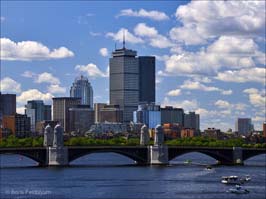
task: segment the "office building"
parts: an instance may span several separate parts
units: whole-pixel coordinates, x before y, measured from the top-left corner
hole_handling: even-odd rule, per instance
[[[266,140],[266,122],[264,122],[263,125],[263,136]]]
[[[104,103],[95,103],[94,105],[95,119],[95,123],[99,123],[101,121],[100,116],[100,110],[105,106],[108,104]]]
[[[2,116],[9,115],[15,115],[16,113],[16,95],[14,94],[1,94],[1,91],[0,93],[0,113]]]
[[[239,118],[236,120],[235,127],[235,131],[239,133],[237,134],[246,135],[252,132],[253,130],[253,125],[251,119],[252,118]]]
[[[183,128],[181,131],[181,138],[192,137],[194,137],[198,135],[198,134],[194,128]]]
[[[197,131],[200,130],[200,118],[199,114],[197,114],[194,112],[189,112],[188,114],[184,114],[184,126],[185,128],[194,129]]]
[[[81,104],[84,105],[89,105],[91,109],[92,107],[93,109],[93,89],[90,83],[87,78],[82,75],[79,77],[77,77],[71,87],[70,92],[70,97],[74,97],[82,99],[81,100]]]
[[[17,137],[21,138],[30,136],[30,118],[23,114],[16,114],[14,115],[9,115],[3,116],[3,129],[9,129],[12,135],[13,135],[16,137]]]
[[[224,138],[224,134],[222,133],[220,129],[212,128],[207,128],[207,130],[206,128],[202,134],[202,136],[210,138],[218,139],[222,139]]]
[[[149,104],[141,104],[139,105],[137,110],[133,112],[134,117],[133,118],[134,123],[141,123],[146,124],[148,128],[154,128],[159,124],[161,124],[161,117],[160,106],[153,103]]]
[[[69,108],[70,108],[81,103],[81,99],[80,98],[70,97],[56,97],[58,98],[53,98],[53,119],[54,121],[58,121],[64,129],[65,132],[70,132],[69,123]]]
[[[155,57],[153,56],[140,56],[138,57],[139,65],[139,103],[146,102],[146,103],[150,103],[155,102],[155,78]]]
[[[36,123],[44,120],[51,120],[51,106],[49,105],[45,105],[43,101],[41,100],[30,100],[32,101],[28,101],[26,106],[25,107],[25,112],[28,117],[30,117],[31,123],[31,131],[35,133]]]
[[[91,107],[90,109],[90,105],[77,105],[70,108],[69,109],[69,131],[71,132],[75,132],[76,135],[84,136],[85,132],[89,130],[92,124],[94,124],[94,111]]]
[[[140,101],[144,101],[147,103],[155,101],[155,57],[137,57],[137,52],[133,50],[127,49],[125,47],[125,42],[124,40],[122,49],[117,49],[112,53],[112,57],[109,61],[110,71],[110,104],[119,105],[121,110],[123,111],[123,122],[129,122],[133,120],[133,113],[137,108]]]
[[[167,123],[174,124],[172,123],[177,123],[181,125],[182,126],[184,126],[184,110],[181,108],[175,108],[171,106],[166,106],[165,108],[161,108],[161,120],[162,124]]]
[[[100,122],[106,122],[119,123],[123,122],[123,112],[120,108],[119,105],[105,105],[102,109],[101,107],[100,114]]]

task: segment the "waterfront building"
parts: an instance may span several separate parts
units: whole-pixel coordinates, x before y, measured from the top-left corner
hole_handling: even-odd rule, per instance
[[[181,138],[192,137],[194,137],[198,135],[195,129],[191,128],[183,128],[181,131]]]
[[[103,107],[107,105],[106,103],[95,103],[94,105],[95,119],[95,123],[99,123],[101,120],[100,115],[100,111]]]
[[[105,105],[102,109],[101,107],[100,114],[100,122],[110,122],[119,123],[123,122],[123,111],[120,109],[119,105]]]
[[[224,138],[224,134],[222,133],[220,129],[212,128],[207,128],[207,130],[206,128],[202,134],[202,136],[210,138],[218,139],[222,139]]]
[[[266,122],[264,122],[263,125],[263,136],[265,139],[265,143],[266,141]]]
[[[191,128],[196,130],[197,131],[201,130],[200,129],[200,118],[199,114],[197,114],[194,112],[189,112],[187,115],[185,112],[184,117],[184,127],[187,128]]]
[[[99,134],[108,133],[116,134],[121,133],[126,133],[127,131],[127,124],[123,123],[116,123],[108,122],[105,122],[101,123],[95,123],[95,124],[91,126],[90,130],[89,130],[87,135],[91,133]]]
[[[17,114],[13,115],[7,115],[3,116],[3,129],[9,129],[12,135],[13,135],[16,137],[17,137],[21,138],[30,136],[30,118],[26,116],[28,115],[22,114]]]
[[[2,116],[9,115],[15,115],[16,113],[16,95],[14,94],[2,94],[0,91],[0,113]]]
[[[53,98],[53,119],[54,121],[58,121],[64,129],[64,131],[68,133],[70,131],[69,122],[69,108],[70,108],[81,103],[81,99],[80,98],[70,97],[56,97],[58,98]]]
[[[246,135],[252,132],[254,128],[253,127],[252,121],[251,118],[237,118],[235,125],[235,131],[238,132],[239,135]]]
[[[30,100],[32,101],[28,101],[26,106],[25,107],[25,112],[28,117],[30,117],[31,123],[31,131],[34,132],[35,132],[36,128],[36,123],[41,121],[44,120],[51,120],[51,106],[49,105],[45,105],[43,101],[44,100]]]
[[[147,103],[155,101],[155,57],[137,57],[137,52],[133,50],[127,49],[125,47],[125,42],[124,40],[122,49],[117,49],[112,53],[112,57],[109,61],[110,71],[110,104],[119,105],[121,110],[123,111],[123,122],[129,122],[133,120],[133,113],[137,108],[140,101],[144,101]]]
[[[162,124],[167,123],[177,123],[181,125],[182,126],[184,126],[184,110],[181,108],[175,108],[171,106],[165,106],[165,108],[161,108],[161,120]]]
[[[84,77],[82,74],[80,77],[77,77],[71,87],[70,92],[70,97],[80,98],[81,100],[81,104],[84,105],[89,105],[93,110],[93,89],[90,82],[89,83],[88,78]]]
[[[165,134],[166,139],[171,139],[180,138],[181,136],[182,125],[181,125],[178,123],[164,123],[163,126],[164,136]]]
[[[160,105],[155,105],[155,103],[151,103],[149,104],[141,104],[139,105],[137,110],[133,112],[133,121],[136,123],[141,123],[146,124],[148,128],[154,128],[159,124],[161,124],[161,118]]]
[[[70,108],[69,109],[69,131],[73,132],[77,135],[83,136],[85,132],[89,130],[92,124],[93,126],[94,122],[94,110],[88,105],[77,105]]]

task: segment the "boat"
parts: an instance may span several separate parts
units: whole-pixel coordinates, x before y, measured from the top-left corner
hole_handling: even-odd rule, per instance
[[[209,165],[207,165],[205,169],[207,170],[211,170],[213,168]]]
[[[241,181],[245,182],[249,182],[251,179],[252,178],[248,175],[246,175],[240,179]]]
[[[226,184],[234,184],[235,185],[242,184],[245,182],[241,180],[240,179],[238,176],[223,176],[221,182],[221,183]]]
[[[234,188],[230,188],[229,191],[230,193],[241,194],[246,194],[250,192],[249,190],[245,189],[243,189],[240,185],[236,185],[236,187]]]
[[[183,162],[186,164],[191,164],[193,162],[191,160],[187,160]]]

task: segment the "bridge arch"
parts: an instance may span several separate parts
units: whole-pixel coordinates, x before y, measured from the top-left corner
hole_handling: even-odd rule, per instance
[[[117,149],[91,149],[86,150],[82,150],[78,151],[77,150],[73,152],[69,151],[68,158],[69,162],[71,162],[79,158],[90,154],[99,153],[113,153],[121,155],[127,157],[132,160],[133,160],[139,164],[143,164],[147,163],[147,160],[143,157],[142,157],[135,153],[133,153],[129,151],[125,151]]]
[[[231,163],[232,161],[232,155],[230,152],[229,154],[227,153],[224,154],[218,151],[212,150],[202,149],[198,149],[192,150],[194,149],[186,150],[187,149],[179,150],[171,150],[170,148],[169,153],[169,161],[170,161],[174,159],[179,156],[191,153],[198,153],[206,155],[222,163]]]
[[[35,155],[30,153],[19,151],[0,151],[0,156],[1,154],[10,155],[20,155],[28,158],[38,163],[40,164],[38,165],[45,165],[46,159],[41,159],[43,158],[38,157]]]
[[[245,150],[244,148],[243,155],[243,161],[245,161],[253,157],[264,154],[266,155],[266,151],[265,149],[263,150],[254,150],[256,151],[249,150]]]

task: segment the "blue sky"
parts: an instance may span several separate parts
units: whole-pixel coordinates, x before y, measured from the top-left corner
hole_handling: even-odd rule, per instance
[[[236,117],[251,117],[257,129],[261,129],[265,116],[265,2],[229,1],[200,1],[196,2],[184,1],[180,2],[170,1],[162,2],[158,1],[152,2],[91,1],[41,2],[15,2],[1,1],[1,64],[2,68],[1,81],[2,93],[17,93],[17,112],[23,112],[26,101],[32,99],[43,99],[46,103],[51,104],[51,96],[68,96],[70,87],[75,77],[81,74],[88,76],[94,90],[94,102],[109,102],[109,89],[108,66],[109,58],[116,45],[121,48],[122,32],[126,31],[126,47],[137,50],[139,55],[156,55],[156,101],[163,106],[168,105],[183,107],[185,111],[195,111],[201,115],[201,128],[214,127],[224,129],[233,128]]]

